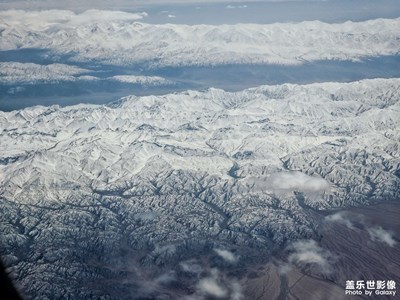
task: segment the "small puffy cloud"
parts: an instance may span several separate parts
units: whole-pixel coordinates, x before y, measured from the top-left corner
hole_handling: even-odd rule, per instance
[[[194,260],[189,260],[187,261],[182,262],[178,265],[180,265],[181,269],[185,272],[197,274],[201,273],[203,270],[203,268]]]
[[[322,178],[314,177],[308,175],[297,171],[292,172],[281,172],[271,175],[270,180],[271,187],[274,189],[283,190],[297,191],[306,192],[311,192],[324,191],[328,189],[329,185],[327,181]]]
[[[301,240],[293,243],[289,248],[295,252],[289,255],[288,260],[290,263],[299,264],[314,264],[319,266],[321,270],[325,273],[330,273],[330,262],[333,258],[333,255],[328,251],[322,248],[313,240]]]
[[[380,226],[375,226],[371,227],[368,223],[362,216],[345,212],[339,212],[328,216],[324,218],[326,222],[336,222],[344,225],[350,229],[355,229],[354,223],[358,223],[360,225],[359,228],[366,230],[369,235],[371,240],[374,241],[385,243],[389,246],[392,247],[397,243],[393,237],[393,233],[384,229]]]
[[[71,23],[76,24],[92,22],[117,21],[136,21],[148,16],[147,12],[137,13],[133,13],[118,11],[107,11],[94,9],[90,9],[80,14],[77,14],[72,17],[70,21]]]
[[[242,292],[242,288],[238,281],[232,281],[230,285],[231,289],[230,299],[233,300],[240,300],[244,299],[243,293]]]
[[[96,81],[100,80],[100,78],[93,76],[88,75],[84,75],[82,76],[78,76],[77,79],[83,81]]]
[[[232,264],[237,262],[237,257],[231,252],[227,250],[221,249],[214,249],[215,252],[222,258],[227,262]]]
[[[216,279],[212,277],[208,277],[208,278],[201,279],[198,285],[199,290],[203,293],[217,298],[223,298],[227,296],[228,292],[227,290],[219,285]]]
[[[278,272],[280,275],[284,275],[288,273],[291,269],[291,268],[290,264],[284,263],[278,265]]]
[[[246,179],[249,184],[253,184],[255,190],[268,190],[277,192],[281,191],[284,192],[288,192],[297,191],[307,193],[313,193],[327,191],[330,186],[328,182],[324,179],[319,177],[310,176],[301,172],[297,171],[281,172],[273,173],[263,177],[250,177]]]
[[[10,94],[16,94],[22,92],[24,92],[26,89],[25,88],[21,86],[16,86],[18,87],[13,87],[7,90],[7,93]]]
[[[109,79],[114,81],[118,81],[123,83],[140,84],[140,85],[155,86],[168,85],[173,84],[173,82],[162,77],[156,76],[147,76],[127,75],[118,75],[114,76],[109,78]]]
[[[170,271],[170,272],[165,273],[156,278],[155,282],[158,284],[167,284],[176,280],[176,275],[174,271]]]
[[[243,300],[244,297],[240,283],[234,278],[230,278],[224,273],[215,268],[206,270],[206,273],[201,273],[205,276],[198,281],[196,291],[192,299],[202,299],[210,297],[214,298],[218,298],[234,300]],[[221,253],[226,256],[226,252],[222,251]]]
[[[227,5],[226,8],[229,9],[233,9],[237,8],[241,9],[243,8],[247,8],[247,5],[235,5],[237,6],[233,5]]]
[[[385,243],[391,247],[393,247],[396,243],[391,232],[387,231],[381,227],[379,226],[380,227],[376,227],[368,228],[367,230],[370,236],[371,240]]]
[[[168,16],[166,17],[171,18],[176,18],[176,16],[172,14],[168,14]]]
[[[352,223],[349,219],[344,212],[340,212],[333,214],[326,217],[325,216],[325,221],[330,222],[336,222],[344,225],[350,229],[354,229],[354,227]]]

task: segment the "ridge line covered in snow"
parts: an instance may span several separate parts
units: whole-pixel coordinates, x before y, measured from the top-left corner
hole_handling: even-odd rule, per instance
[[[337,24],[330,24],[317,21],[306,21],[297,23],[214,25],[187,25],[167,24],[157,25],[136,22],[144,15],[118,12],[100,11],[87,11],[81,14],[56,10],[48,15],[42,12],[6,11],[0,12],[1,32],[0,50],[10,50],[22,48],[33,48],[48,49],[60,54],[69,54],[74,55],[73,59],[82,61],[93,60],[116,65],[146,63],[154,67],[173,66],[235,64],[300,64],[305,61],[328,60],[356,60],[370,56],[395,55],[399,54],[400,44],[400,19],[379,19],[360,22],[348,22]],[[40,15],[40,21],[36,20]]]
[[[311,211],[332,209],[400,198],[400,79],[376,79],[347,83],[323,83],[304,85],[263,86],[232,93],[217,89],[183,92],[158,96],[130,97],[108,106],[94,105],[35,107],[0,114],[0,199],[3,254],[17,281],[29,295],[40,297],[49,290],[49,298],[69,297],[75,299],[90,297],[101,279],[108,291],[115,287],[120,293],[120,286],[115,284],[117,278],[128,278],[136,289],[143,270],[149,271],[160,266],[190,266],[188,259],[211,250],[216,262],[232,266],[260,256],[260,248],[265,259],[292,241],[307,238],[318,239],[318,218]],[[294,264],[315,263],[328,270],[331,256],[315,243],[296,243],[288,261]],[[393,246],[390,233],[379,227],[374,227],[366,235],[373,241]],[[198,287],[208,294],[218,286],[212,274]],[[48,278],[58,278],[49,289]],[[125,272],[128,261],[133,272]],[[377,239],[378,234],[386,234],[385,239]],[[310,259],[310,250],[318,254]],[[31,271],[25,274],[27,264]]]

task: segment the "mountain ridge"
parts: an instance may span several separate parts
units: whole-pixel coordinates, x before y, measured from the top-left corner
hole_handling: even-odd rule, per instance
[[[399,34],[396,29],[399,25],[400,19],[379,19],[360,22],[348,22],[336,24],[329,24],[318,21],[306,21],[298,23],[216,25],[205,25],[149,24],[136,22],[142,15],[117,12],[99,11],[92,16],[85,18],[87,12],[77,14],[58,11],[55,16],[62,15],[64,19],[58,19],[43,12],[6,11],[0,13],[0,20],[2,18],[0,50],[11,50],[26,48],[48,49],[58,55],[63,54],[72,55],[71,61],[94,61],[114,65],[127,65],[144,64],[151,68],[157,68],[169,66],[185,66],[237,64],[281,64],[286,65],[301,64],[307,61],[328,60],[357,60],[369,57],[399,54]],[[41,22],[32,23],[30,14],[43,17]],[[97,13],[105,17],[96,17]]]
[[[190,294],[187,288],[165,287],[157,278],[173,272],[172,278],[181,278],[193,290],[197,290],[186,267],[203,254],[220,269],[232,270],[234,261],[241,266],[251,262],[264,262],[294,241],[306,238],[321,240],[317,228],[324,212],[399,198],[400,176],[399,126],[400,118],[400,79],[375,79],[349,83],[323,83],[303,85],[262,86],[233,93],[213,88],[205,91],[188,91],[158,96],[129,96],[111,105],[38,106],[10,112],[0,112],[0,198],[2,242],[1,255],[27,299],[38,297],[58,298],[66,295],[76,299],[106,296],[112,299],[126,299],[165,294],[172,298]],[[210,275],[200,275],[202,286],[210,280],[221,276],[210,271]],[[234,278],[226,274],[226,295],[232,295],[234,289],[230,284]],[[143,288],[150,284],[155,288],[151,292]]]

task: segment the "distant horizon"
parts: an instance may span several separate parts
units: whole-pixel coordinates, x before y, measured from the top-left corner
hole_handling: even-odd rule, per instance
[[[153,24],[163,24],[167,23],[192,25],[197,24],[211,24],[209,25],[248,23],[265,24],[310,21],[318,20],[322,22],[333,23],[341,23],[349,20],[356,22],[380,18],[400,18],[400,5],[394,0],[384,0],[380,1],[368,0],[352,0],[348,1],[338,0],[326,0],[266,1],[210,1],[181,1],[177,0],[167,1],[146,1],[140,0],[131,2],[124,0],[114,2],[109,0],[99,2],[74,0],[65,2],[58,1],[38,0],[30,1],[22,0],[10,1],[0,0],[0,11],[19,10],[29,11],[60,10],[67,10],[79,13],[92,9],[141,13],[147,13],[141,22]]]

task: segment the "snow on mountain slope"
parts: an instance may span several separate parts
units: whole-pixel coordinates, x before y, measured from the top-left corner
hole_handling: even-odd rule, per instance
[[[106,106],[91,105],[36,107],[0,114],[0,198],[2,242],[2,256],[15,275],[16,281],[29,298],[59,297],[86,298],[90,295],[107,295],[111,298],[128,299],[135,290],[135,296],[150,297],[151,293],[163,289],[157,278],[163,274],[163,266],[176,266],[209,249],[231,249],[241,261],[257,259],[261,250],[265,257],[295,238],[316,237],[316,221],[309,212],[318,209],[326,209],[399,198],[400,184],[400,79],[376,79],[350,83],[320,83],[305,85],[262,86],[233,93],[211,88],[205,91],[190,91],[160,96],[128,97]],[[146,292],[139,286],[150,281],[154,289]],[[184,297],[178,287],[176,297]]]
[[[151,86],[172,85],[174,82],[158,76],[148,76],[126,75],[116,75],[111,77],[101,78],[89,75],[83,75],[94,71],[82,68],[76,66],[56,63],[53,64],[43,65],[32,63],[6,62],[0,62],[0,84],[8,85],[23,84],[54,83],[73,81],[87,81],[108,80],[126,83],[137,84],[145,86]]]
[[[128,97],[110,106],[81,105],[62,108],[56,107],[35,107],[9,113],[1,113],[0,118],[3,162],[14,157],[19,163],[4,165],[4,179],[16,181],[17,176],[7,176],[9,169],[15,175],[24,163],[29,161],[29,169],[39,169],[54,165],[54,172],[69,170],[81,178],[83,172],[91,184],[116,184],[141,172],[149,161],[160,160],[168,162],[172,169],[181,169],[208,173],[228,180],[233,175],[228,173],[235,164],[235,175],[244,178],[250,174],[263,175],[257,170],[263,165],[280,170],[285,167],[310,173],[310,153],[316,152],[319,160],[326,152],[320,153],[321,149],[334,149],[342,159],[346,159],[346,151],[362,150],[378,156],[381,163],[386,159],[386,170],[395,169],[398,153],[396,140],[399,121],[398,101],[399,97],[399,79],[376,79],[347,84],[325,83],[302,86],[298,85],[265,86],[234,93],[213,89],[204,92],[190,91],[162,96]],[[297,156],[301,157],[306,153],[308,159],[300,159],[306,166],[292,166]],[[69,168],[58,168],[57,164],[68,162]],[[18,185],[22,187],[28,177],[22,176]],[[49,175],[46,180],[57,181],[57,176]],[[2,192],[16,195],[8,187]]]
[[[91,71],[71,65],[59,64],[58,63],[47,65],[42,65],[31,63],[7,62],[0,62],[0,84],[16,84],[20,83],[31,84],[41,82],[74,81],[78,79],[80,74],[87,73]]]
[[[0,50],[10,50],[24,48],[32,48],[49,49],[62,54],[72,54],[76,60],[96,60],[106,63],[121,65],[140,63],[147,63],[154,67],[192,65],[212,65],[245,63],[300,64],[305,61],[326,60],[356,60],[367,56],[394,55],[399,53],[400,46],[399,19],[380,19],[361,22],[348,22],[340,24],[328,24],[317,21],[304,22],[296,24],[287,23],[266,25],[246,24],[212,26],[208,25],[195,25],[191,26],[171,24],[156,25],[135,22],[143,15],[105,11],[88,11],[78,15],[71,12],[54,10],[47,12],[0,11]],[[40,17],[40,22],[36,20]]]

